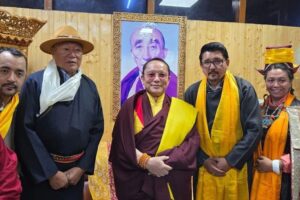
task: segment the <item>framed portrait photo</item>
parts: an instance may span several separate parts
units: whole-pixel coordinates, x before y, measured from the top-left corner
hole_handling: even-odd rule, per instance
[[[167,95],[180,98],[183,96],[184,88],[184,74],[185,54],[184,50],[185,46],[186,17],[143,14],[123,13],[113,13],[113,54],[114,58],[113,79],[113,118],[115,119],[122,104],[129,98],[139,91],[144,89],[141,79],[141,75],[143,66],[147,61],[153,58],[160,58],[166,61],[170,68],[170,81],[167,89],[166,90]]]

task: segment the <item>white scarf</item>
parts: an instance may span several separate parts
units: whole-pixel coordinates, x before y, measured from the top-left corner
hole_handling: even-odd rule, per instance
[[[79,68],[78,73],[77,73],[62,84],[60,86],[60,78],[55,61],[51,60],[45,70],[43,75],[43,79],[41,92],[40,97],[40,110],[39,115],[41,115],[45,110],[46,112],[47,108],[51,106],[57,102],[64,101],[69,101],[73,100],[75,96],[80,85],[80,82],[82,73],[80,69]]]

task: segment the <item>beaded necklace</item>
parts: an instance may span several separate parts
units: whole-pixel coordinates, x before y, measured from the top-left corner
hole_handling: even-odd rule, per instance
[[[264,129],[268,129],[277,118],[279,117],[280,113],[284,107],[284,103],[287,97],[287,95],[286,95],[276,103],[274,103],[273,104],[272,99],[269,95],[265,101],[264,107],[266,106],[265,112],[264,113],[262,117],[262,126]],[[272,110],[272,108],[274,109],[272,113],[270,114],[269,115],[270,107]]]

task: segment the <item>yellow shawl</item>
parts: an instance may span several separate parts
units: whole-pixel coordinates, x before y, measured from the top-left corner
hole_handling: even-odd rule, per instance
[[[15,109],[19,102],[19,98],[18,94],[15,94],[12,98],[10,102],[7,104],[2,112],[0,112],[0,133],[3,139],[5,138],[8,132],[11,125],[12,120]]]
[[[180,145],[184,140],[193,127],[196,120],[197,115],[197,111],[192,106],[181,100],[176,98],[172,98],[170,107],[166,123],[160,143],[160,144],[156,153],[156,155],[166,150],[171,149],[175,147]],[[168,182],[168,188],[170,195],[171,200],[175,200],[172,190]],[[180,114],[177,112],[180,111]]]
[[[264,143],[264,148],[262,149],[261,144],[256,152],[257,156],[265,156],[271,159],[271,160],[278,159],[283,155],[287,137],[288,129],[288,114],[286,110],[282,110],[278,118],[273,122],[268,131]],[[254,172],[254,177],[251,192],[251,200],[280,200],[281,180],[281,175],[277,175],[277,174],[273,172],[259,173],[256,169]],[[295,97],[293,95],[289,94],[284,104],[285,107],[290,106]]]
[[[166,123],[160,144],[156,153],[157,154],[164,151],[175,147],[180,145],[184,140],[193,127],[196,119],[197,113],[196,108],[195,110],[192,106],[181,100],[176,98],[172,98],[170,107]]]
[[[206,93],[207,79],[202,80],[198,92],[196,104],[196,107],[199,112],[198,115],[197,126],[200,137],[200,148],[210,157],[224,157],[231,151],[234,146],[242,137],[243,133],[240,121],[240,109],[239,90],[234,77],[228,70],[225,75],[221,98],[217,109],[211,133],[209,133],[206,114]],[[228,171],[224,177],[217,177],[212,175],[202,166],[199,171],[197,189],[196,200],[247,200],[248,198],[247,166],[245,164],[241,171],[233,168]]]
[[[172,98],[170,107],[166,123],[160,144],[156,153],[157,154],[161,153],[161,152],[172,148],[181,144],[184,140],[187,135],[192,129],[197,116],[197,112],[195,108],[183,101],[177,98]],[[138,117],[136,113],[134,115],[134,125],[135,133],[142,131],[143,126]],[[163,98],[162,98],[158,106],[157,106],[155,114],[162,108]],[[151,98],[149,95],[149,99],[151,104],[152,110],[154,110]],[[177,112],[180,111],[180,114]]]
[[[174,147],[181,144],[184,140],[187,135],[192,129],[197,116],[197,111],[190,105],[176,98],[172,98],[171,105],[162,138],[158,149],[157,154],[163,151]],[[96,159],[95,172],[93,176],[89,176],[89,186],[92,197],[96,200],[116,200],[116,197],[112,174],[111,166],[108,162],[108,156],[110,147],[110,143],[108,149],[106,142],[100,142]],[[137,127],[143,127],[137,116],[135,114],[135,123],[141,124]],[[168,183],[168,188],[170,193],[171,199],[174,199],[172,191],[170,186]],[[177,112],[180,111],[180,114]]]

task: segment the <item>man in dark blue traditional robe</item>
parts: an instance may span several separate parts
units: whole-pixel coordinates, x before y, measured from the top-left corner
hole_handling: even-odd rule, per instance
[[[97,89],[93,81],[81,73],[80,68],[82,55],[87,53],[93,50],[93,45],[89,42],[81,39],[77,32],[73,27],[67,26],[62,26],[55,34],[53,39],[48,40],[41,44],[41,50],[52,55],[53,59],[44,70],[34,73],[29,77],[24,86],[21,93],[20,106],[16,114],[15,139],[17,153],[20,159],[22,172],[22,181],[24,188],[22,195],[22,199],[34,200],[47,199],[51,200],[55,199],[74,200],[83,198],[83,192],[84,174],[93,174],[95,158],[99,141],[103,133],[103,117],[101,104]]]

